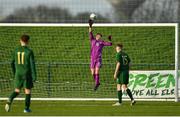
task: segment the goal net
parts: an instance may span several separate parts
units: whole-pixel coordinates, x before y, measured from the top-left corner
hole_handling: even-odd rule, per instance
[[[76,99],[74,98],[83,99],[91,98],[96,99],[116,99],[116,83],[113,79],[113,75],[115,68],[115,55],[116,53],[114,48],[117,43],[123,43],[124,49],[129,55],[132,60],[132,65],[131,69],[129,86],[132,91],[135,98],[146,99],[172,99],[177,98],[178,90],[176,87],[178,83],[176,83],[178,70],[177,64],[178,60],[177,46],[176,42],[178,41],[177,35],[178,35],[177,29],[178,25],[174,23],[168,24],[126,24],[94,24],[94,35],[98,32],[103,33],[103,39],[107,40],[108,35],[112,35],[113,39],[113,47],[104,47],[103,52],[103,65],[100,72],[100,77],[101,85],[97,92],[93,91],[94,82],[89,69],[90,57],[90,44],[88,34],[88,24],[5,24],[1,23],[0,28],[0,98],[7,98],[13,90],[13,79],[14,77],[10,66],[11,54],[15,47],[19,45],[19,39],[22,34],[27,34],[31,36],[29,46],[34,51],[36,62],[37,76],[38,82],[35,83],[32,92],[32,98],[45,99],[43,98],[52,99]],[[23,97],[22,93],[19,97]]]

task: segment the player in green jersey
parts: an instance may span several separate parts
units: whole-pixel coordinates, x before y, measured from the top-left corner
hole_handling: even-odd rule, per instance
[[[12,59],[11,64],[13,73],[15,77],[14,81],[15,89],[11,95],[10,96],[5,106],[5,109],[8,113],[10,110],[10,108],[14,98],[18,96],[22,87],[24,88],[26,97],[25,98],[25,106],[24,113],[31,112],[30,108],[31,96],[31,89],[33,86],[33,82],[37,81],[36,80],[36,73],[34,57],[33,51],[27,47],[30,37],[27,35],[22,35],[20,39],[20,42],[21,46],[17,47],[14,51],[12,55]]]
[[[123,92],[127,91],[126,92],[129,97],[130,97],[131,101],[131,105],[134,105],[135,103],[134,99],[132,95],[132,93],[128,87],[127,84],[128,86],[129,80],[129,66],[131,61],[128,55],[127,53],[126,55],[126,53],[122,51],[123,47],[123,45],[121,44],[117,44],[116,49],[117,53],[116,56],[116,60],[117,62],[115,71],[114,76],[115,81],[116,79],[117,85],[117,90],[119,102],[118,102],[112,105],[115,106],[120,106],[122,102],[122,98]]]

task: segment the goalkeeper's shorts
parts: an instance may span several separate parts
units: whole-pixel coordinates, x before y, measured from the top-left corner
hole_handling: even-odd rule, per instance
[[[92,60],[91,59],[90,68],[94,69],[95,68],[101,68],[102,64],[102,60],[100,59],[96,60]]]

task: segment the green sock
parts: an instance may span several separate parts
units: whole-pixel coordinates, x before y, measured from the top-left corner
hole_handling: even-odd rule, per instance
[[[118,95],[119,103],[122,103],[122,90],[120,90],[119,92],[118,90]]]
[[[25,103],[25,109],[29,109],[31,100],[31,94],[26,94]]]
[[[127,89],[126,91],[131,100],[134,100],[131,92],[130,89]]]
[[[10,96],[8,102],[9,103],[11,104],[14,98],[18,96],[20,94],[16,92],[13,92]]]

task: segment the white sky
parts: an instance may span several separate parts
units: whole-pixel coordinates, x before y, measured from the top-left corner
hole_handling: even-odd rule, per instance
[[[86,12],[84,11],[93,12],[97,12],[103,15],[111,14],[109,15],[111,16],[113,12],[111,6],[107,0],[0,0],[0,15],[2,15],[4,16],[9,14],[13,12],[15,9],[20,8],[24,8],[30,6],[37,6],[41,4],[42,6],[42,4],[50,7],[55,6],[63,8],[67,8],[72,14],[75,14],[79,12]]]

